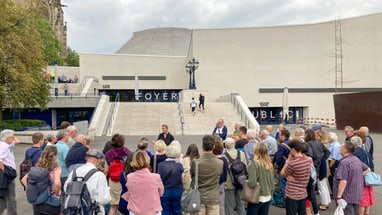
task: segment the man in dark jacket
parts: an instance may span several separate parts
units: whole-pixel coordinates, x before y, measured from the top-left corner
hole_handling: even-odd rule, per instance
[[[70,172],[77,167],[86,163],[86,154],[90,147],[92,143],[92,141],[90,137],[86,137],[85,135],[79,134],[76,140],[76,143],[72,146],[68,152],[65,162],[66,166],[68,167],[68,171]]]

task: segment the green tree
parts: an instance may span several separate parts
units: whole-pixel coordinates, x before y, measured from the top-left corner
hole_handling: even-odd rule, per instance
[[[69,66],[79,67],[79,57],[78,53],[74,50],[73,50],[69,47],[68,47],[67,64]]]
[[[58,65],[63,65],[64,59],[60,56],[60,52],[62,49],[60,42],[58,39],[49,22],[47,19],[40,17],[42,18],[38,18],[38,28],[37,28],[40,34],[43,45],[43,50],[45,61],[46,61],[48,65],[54,65],[54,62],[57,61]]]
[[[38,107],[42,109],[46,108],[50,97],[49,96],[50,86],[47,79],[43,78],[43,70],[47,67],[43,52],[43,47],[41,37],[38,31],[38,18],[40,13],[32,6],[25,8],[20,8],[16,6],[13,0],[1,0],[0,3],[0,83],[0,121],[2,118],[2,111],[4,107],[12,109],[25,109],[33,107]]]

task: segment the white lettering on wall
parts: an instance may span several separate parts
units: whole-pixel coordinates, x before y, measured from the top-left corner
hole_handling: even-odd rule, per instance
[[[160,93],[159,92],[157,93],[154,92],[155,98],[157,100],[159,100]]]
[[[146,93],[145,96],[145,100],[151,100],[152,96],[152,94],[150,93]]]
[[[172,93],[171,97],[172,95],[171,100],[172,100],[176,101],[177,99],[177,93]]]

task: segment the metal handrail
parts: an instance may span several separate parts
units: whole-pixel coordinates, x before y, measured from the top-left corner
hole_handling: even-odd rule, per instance
[[[112,132],[115,122],[118,111],[118,109],[120,102],[119,93],[117,93],[116,96],[114,103],[112,104],[112,108],[111,115],[109,115],[106,124],[107,122],[107,129],[106,134],[107,136],[111,136]]]

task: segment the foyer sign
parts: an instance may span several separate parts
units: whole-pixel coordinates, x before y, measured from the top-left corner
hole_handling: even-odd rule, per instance
[[[137,94],[138,101],[145,102],[177,102],[178,100],[178,90],[139,90],[138,95]]]

